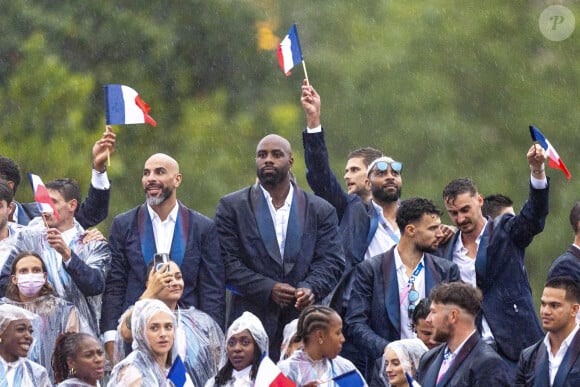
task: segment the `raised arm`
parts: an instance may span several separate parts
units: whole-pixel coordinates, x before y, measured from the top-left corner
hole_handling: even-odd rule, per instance
[[[305,162],[307,170],[306,177],[310,187],[316,195],[326,200],[335,207],[339,220],[341,219],[347,204],[348,195],[343,189],[341,184],[330,168],[327,148],[325,143],[324,132],[322,131],[320,117],[321,101],[320,97],[314,88],[305,81],[302,87],[301,103],[307,119],[307,128],[303,133],[303,144],[305,152]],[[314,129],[318,131],[310,131]]]

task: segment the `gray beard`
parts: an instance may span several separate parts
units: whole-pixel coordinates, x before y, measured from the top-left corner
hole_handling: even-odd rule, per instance
[[[167,198],[167,196],[162,193],[161,196],[157,197],[146,197],[146,199],[147,203],[151,206],[157,206],[163,203]]]

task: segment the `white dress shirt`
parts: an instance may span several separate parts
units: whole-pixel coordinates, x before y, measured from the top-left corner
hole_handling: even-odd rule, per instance
[[[561,344],[559,349],[555,355],[552,354],[551,346],[549,338],[550,333],[546,334],[544,340],[544,344],[547,349],[549,361],[549,372],[550,386],[552,386],[556,375],[564,357],[575,336],[579,329],[579,325],[577,325]]]
[[[291,183],[289,192],[282,206],[278,209],[275,208],[273,204],[271,195],[260,185],[260,187],[265,196],[274,225],[280,253],[282,260],[284,257],[284,253],[287,230],[293,196],[293,187]]]
[[[401,258],[397,248],[395,248],[394,253],[396,270],[400,301],[400,317],[401,339],[416,338],[416,333],[411,329],[412,320],[409,316],[408,311],[409,303],[407,287],[409,282],[409,278],[406,273],[407,268]],[[425,270],[424,255],[415,268],[412,268],[414,272],[421,263],[423,267],[415,279],[414,284],[414,288],[419,294],[419,300],[420,300],[426,297],[425,286]],[[405,295],[402,299],[400,298]]]

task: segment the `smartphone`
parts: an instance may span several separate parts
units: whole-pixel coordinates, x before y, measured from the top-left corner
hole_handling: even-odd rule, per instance
[[[169,254],[165,253],[156,253],[153,258],[155,271],[159,271],[164,264],[168,262],[169,262],[170,258],[169,259]],[[165,271],[165,272],[169,271],[169,267],[168,265]]]

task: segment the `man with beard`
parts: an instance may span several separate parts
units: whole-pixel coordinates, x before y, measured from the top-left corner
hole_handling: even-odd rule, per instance
[[[104,306],[101,321],[101,330],[104,334],[105,346],[110,359],[113,359],[113,348],[115,335],[119,318],[126,309],[134,304],[145,290],[148,277],[147,266],[156,254],[169,254],[171,260],[179,265],[185,281],[181,303],[186,306],[193,306],[209,314],[223,329],[225,320],[225,274],[216,227],[212,220],[186,207],[176,199],[176,191],[183,179],[177,161],[165,154],[154,154],[146,162],[143,170],[142,183],[146,198],[146,203],[115,217],[112,223],[109,238],[112,256],[111,269],[107,277],[103,302]]]
[[[377,255],[357,265],[352,282],[352,289],[345,318],[346,338],[358,349],[359,357],[355,359],[364,372],[365,376],[370,380],[374,361],[383,354],[385,348],[390,342],[401,339],[417,337],[412,328],[412,317],[415,306],[421,298],[425,298],[433,287],[443,282],[458,281],[459,271],[456,264],[430,254],[436,250],[442,236],[440,217],[441,213],[430,200],[421,198],[411,198],[401,202],[395,218],[401,234],[400,242],[385,253]],[[396,194],[396,184],[386,184],[389,189],[382,197]],[[388,182],[392,173],[383,178]]]
[[[287,140],[277,135],[268,135],[259,142],[256,151],[256,168],[258,181],[255,185],[224,196],[220,201],[216,210],[215,220],[220,237],[220,244],[226,267],[226,280],[228,288],[232,291],[228,319],[231,323],[245,311],[249,311],[260,318],[270,339],[269,357],[278,359],[285,325],[299,316],[300,311],[312,304],[319,302],[333,289],[344,269],[344,258],[338,234],[338,223],[335,209],[327,202],[300,189],[290,178],[290,170],[293,164],[291,146]]]
[[[454,179],[443,189],[443,199],[450,218],[459,230],[441,255],[458,265],[463,281],[481,290],[483,295],[482,313],[477,320],[477,325],[484,341],[494,347],[500,355],[510,366],[514,376],[520,352],[541,338],[542,330],[534,308],[530,285],[524,264],[525,249],[532,241],[535,235],[543,230],[549,207],[549,190],[544,168],[546,153],[539,144],[535,144],[526,152],[531,174],[529,197],[518,216],[508,213],[492,219],[483,216],[482,211],[483,199],[472,180],[467,178]]]
[[[444,343],[438,346],[423,355],[419,365],[417,381],[423,386],[510,386],[511,377],[507,365],[494,350],[481,339],[475,327],[475,319],[481,309],[482,297],[480,290],[464,283],[456,282],[441,285],[432,290],[430,297],[431,301],[430,313],[426,319],[433,325],[433,341]]]

